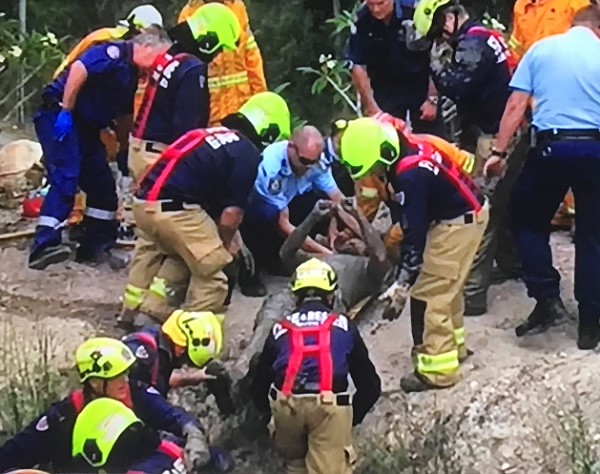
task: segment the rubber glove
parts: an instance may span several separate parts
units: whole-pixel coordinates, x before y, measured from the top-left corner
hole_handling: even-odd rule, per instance
[[[71,112],[66,110],[62,110],[58,115],[54,125],[54,137],[57,141],[62,142],[66,137],[73,129],[73,121]]]

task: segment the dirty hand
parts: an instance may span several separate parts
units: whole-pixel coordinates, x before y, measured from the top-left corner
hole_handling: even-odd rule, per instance
[[[241,264],[246,270],[250,276],[254,276],[256,272],[256,267],[254,258],[252,253],[244,243],[241,243],[238,254],[241,260]]]
[[[353,217],[358,218],[359,214],[358,210],[354,207],[354,198],[345,198],[340,204],[341,207],[343,211],[349,214]]]
[[[232,380],[225,366],[219,361],[213,360],[205,366],[206,374],[213,377],[213,379],[208,379],[206,383],[209,392],[215,397],[215,401],[222,414],[229,415],[235,413],[235,404],[231,394]]]
[[[321,199],[317,201],[317,202],[311,212],[315,216],[320,218],[318,219],[331,216],[333,212],[335,206],[333,202],[328,200]]]
[[[207,373],[206,367],[201,369],[196,369],[188,373],[188,377],[190,377],[195,383],[199,383],[211,380],[214,380],[218,378],[214,375]]]
[[[66,137],[73,129],[73,120],[71,112],[66,110],[62,110],[58,115],[54,125],[54,137],[57,141],[62,142]]]
[[[383,313],[383,318],[390,321],[398,318],[400,315],[405,305],[408,298],[410,286],[406,283],[401,281],[396,281],[384,292],[379,296],[378,301],[387,303],[387,306]]]
[[[500,156],[496,154],[492,153],[484,165],[483,170],[483,176],[487,179],[494,177],[501,177],[505,175],[506,169],[506,160]]]
[[[451,63],[453,52],[453,50],[449,43],[445,42],[438,43],[434,43],[430,54],[431,68],[434,73],[439,74],[447,65]]]
[[[432,121],[436,118],[437,114],[437,106],[427,99],[421,106],[420,109],[421,114],[420,119],[426,121]]]
[[[189,473],[193,473],[210,462],[211,458],[209,447],[206,441],[205,436],[197,426],[191,423],[189,423],[183,427],[183,432],[186,437],[186,442],[184,450],[184,456],[186,471]]]

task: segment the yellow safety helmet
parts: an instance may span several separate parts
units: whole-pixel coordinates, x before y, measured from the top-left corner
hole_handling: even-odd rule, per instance
[[[121,402],[108,398],[99,398],[88,403],[77,417],[72,434],[72,458],[80,456],[91,466],[96,468],[104,466],[117,442],[124,432],[135,424],[144,424],[135,414],[135,413]]]
[[[291,115],[287,104],[281,96],[273,92],[268,91],[255,94],[237,110],[239,114],[243,116],[251,123],[261,140],[265,144],[269,144],[289,138],[291,134]]]
[[[391,128],[385,126],[374,118],[360,118],[348,122],[341,138],[340,145],[340,158],[342,162],[348,169],[352,178],[357,179],[367,174],[376,163],[380,162],[390,167],[398,158],[400,153],[400,142],[397,132]]]
[[[236,51],[241,32],[241,27],[237,18],[231,9],[220,3],[209,3],[200,7],[187,21],[189,27],[201,53],[208,55],[215,55],[222,49]]]
[[[317,292],[329,294],[334,292],[338,286],[336,273],[332,267],[326,263],[316,258],[312,258],[297,267],[291,282],[291,289],[295,294]]]
[[[144,4],[134,8],[127,16],[125,20],[120,20],[118,25],[139,30],[154,25],[163,26],[163,18],[159,11],[153,6],[148,4]]]
[[[76,368],[79,374],[79,378],[82,383],[91,378],[111,379],[124,373],[135,363],[136,359],[131,350],[122,342],[117,339],[102,337],[88,340],[79,346],[75,355]]]
[[[441,34],[443,25],[443,19],[439,19],[442,21],[442,25],[436,25],[436,28],[432,28],[435,14],[440,8],[450,4],[455,4],[457,0],[420,0],[415,6],[415,11],[413,17],[413,21],[416,33],[423,37],[428,37],[432,39]]]
[[[218,355],[222,349],[223,343],[223,336],[221,324],[222,316],[218,316],[211,312],[189,312],[181,310],[177,310],[166,320],[162,327],[162,331],[172,340],[175,345],[186,348],[186,352],[189,359],[196,367],[203,367]]]

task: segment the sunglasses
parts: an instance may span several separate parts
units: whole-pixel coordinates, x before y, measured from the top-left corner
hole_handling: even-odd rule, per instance
[[[291,147],[295,150],[298,157],[299,162],[303,165],[307,167],[310,167],[315,165],[319,163],[319,159],[315,160],[302,156],[297,145],[293,143],[290,143]]]

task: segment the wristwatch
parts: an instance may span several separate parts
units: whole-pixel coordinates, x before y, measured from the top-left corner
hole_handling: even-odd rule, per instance
[[[508,153],[506,151],[502,152],[498,151],[496,148],[492,148],[491,150],[491,154],[499,157],[502,159],[508,158],[507,157]]]
[[[427,101],[431,103],[432,105],[437,106],[439,102],[439,97],[437,96],[435,96],[431,95],[433,96],[428,96]]]

